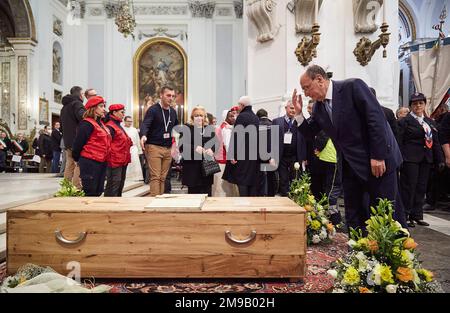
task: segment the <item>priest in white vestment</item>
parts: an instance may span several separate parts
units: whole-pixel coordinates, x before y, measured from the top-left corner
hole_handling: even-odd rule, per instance
[[[143,175],[142,168],[140,160],[139,155],[143,154],[143,152],[140,143],[140,138],[138,130],[132,126],[132,118],[128,116],[124,120],[124,129],[128,136],[131,138],[133,145],[130,149],[131,155],[131,162],[128,166],[126,177],[126,182],[135,181],[139,181],[143,180]]]

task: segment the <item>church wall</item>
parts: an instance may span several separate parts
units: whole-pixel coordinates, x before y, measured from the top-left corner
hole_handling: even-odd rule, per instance
[[[394,1],[387,1],[387,21],[390,27],[390,42],[387,48],[387,59],[382,59],[382,47],[376,51],[370,63],[364,67],[359,64],[352,52],[363,34],[354,34],[352,1],[344,0],[324,0],[318,15],[321,36],[320,43],[317,49],[317,56],[310,64],[319,64],[329,71],[333,72],[333,79],[342,79],[355,77],[363,79],[369,85],[377,90],[379,101],[384,105],[391,108],[396,108],[398,104],[399,72],[398,51],[398,3]],[[262,44],[256,42],[256,27],[249,21],[248,52],[249,66],[249,95],[254,98],[256,103],[255,110],[262,107],[269,111],[272,118],[284,113],[283,100],[289,99],[294,88],[300,90],[299,77],[307,69],[299,64],[294,53],[298,43],[305,34],[295,35],[295,17],[286,7],[289,1],[285,0],[277,0],[277,20],[281,26],[280,31],[274,40]],[[375,42],[381,30],[377,30],[375,33],[364,35]],[[382,9],[377,19],[379,26],[381,22]],[[270,81],[273,86],[268,86]],[[308,99],[304,99],[306,104]]]

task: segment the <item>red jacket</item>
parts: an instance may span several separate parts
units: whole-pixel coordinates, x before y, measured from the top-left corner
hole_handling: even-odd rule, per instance
[[[99,162],[106,162],[109,154],[110,153],[111,137],[110,133],[106,126],[101,121],[101,126],[92,118],[85,118],[84,120],[90,123],[94,128],[94,130],[89,138],[88,142],[84,145],[80,155],[85,158],[93,160]]]
[[[130,137],[126,134],[124,130],[120,127],[113,121],[114,117],[111,115],[111,119],[106,125],[114,129],[114,138],[112,139],[110,153],[108,160],[108,167],[112,168],[116,168],[125,166],[131,163],[131,156],[130,149],[133,145]]]

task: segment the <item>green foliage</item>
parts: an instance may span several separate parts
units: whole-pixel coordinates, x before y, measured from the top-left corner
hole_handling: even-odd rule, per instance
[[[63,179],[60,183],[61,189],[54,195],[57,197],[84,197],[85,195],[84,191],[80,190],[76,187],[69,181],[67,179]]]

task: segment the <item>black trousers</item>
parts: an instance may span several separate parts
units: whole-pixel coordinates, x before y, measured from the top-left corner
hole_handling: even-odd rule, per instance
[[[188,194],[208,194],[209,197],[213,196],[212,195],[212,185],[209,185],[205,186],[201,186],[189,187],[188,185]]]
[[[114,168],[107,167],[106,174],[106,182],[107,180],[104,196],[107,197],[121,197],[122,195],[126,177],[127,165],[122,167]]]
[[[287,196],[290,189],[290,185],[292,181],[295,177],[295,173],[294,165],[296,161],[296,156],[292,155],[293,156],[284,156],[281,158],[278,170],[279,176],[279,192],[281,196]]]
[[[330,205],[336,205],[339,196],[341,192],[342,187],[341,180],[341,174],[337,167],[336,163],[325,162],[317,158],[313,161],[312,172],[315,174],[311,176],[311,190],[315,197],[319,201],[325,195],[329,198],[328,200]]]
[[[353,170],[344,158],[342,161],[342,174],[344,194],[345,214],[346,223],[349,228],[359,228],[365,231],[365,223],[370,216],[370,206],[376,206],[379,199],[387,199],[394,202],[394,219],[398,221],[403,227],[407,227],[405,214],[398,186],[398,175],[396,171],[386,174],[379,178],[370,175],[368,181],[361,179]]]
[[[104,189],[105,180],[106,174],[106,162],[101,163],[90,159],[80,157],[78,163],[80,170],[80,176],[82,183],[83,190],[86,196],[91,197],[98,197],[103,193]]]
[[[400,174],[400,179],[401,193],[406,213],[408,218],[422,220],[423,218],[423,211],[422,207],[424,203],[424,198],[427,188],[428,179],[430,172],[431,164],[424,162],[418,163],[404,162]]]
[[[240,197],[256,197],[260,196],[260,185],[254,185],[250,186],[238,185],[239,193]]]

